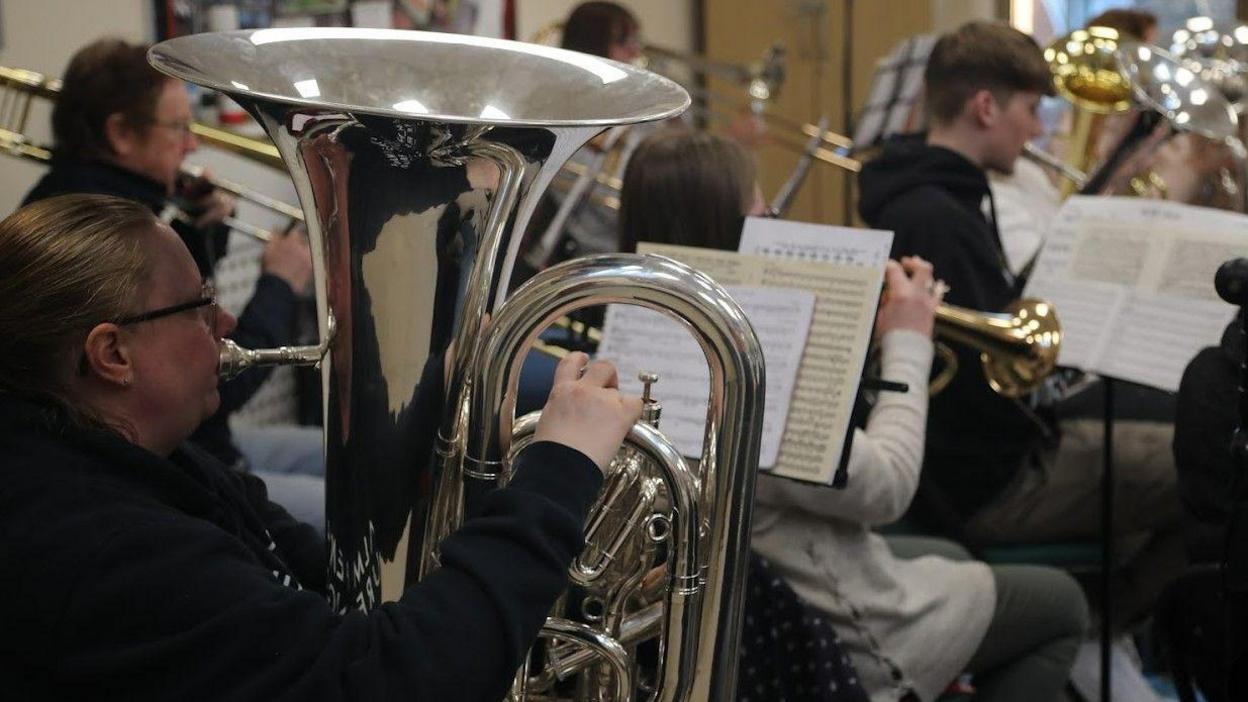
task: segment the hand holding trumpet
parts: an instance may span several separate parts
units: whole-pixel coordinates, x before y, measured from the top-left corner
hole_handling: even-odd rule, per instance
[[[929,336],[933,333],[935,312],[947,288],[943,282],[933,278],[932,264],[917,256],[901,257],[900,262],[893,260],[887,262],[885,272],[885,287],[877,314],[876,333],[880,337],[895,329],[908,329]]]

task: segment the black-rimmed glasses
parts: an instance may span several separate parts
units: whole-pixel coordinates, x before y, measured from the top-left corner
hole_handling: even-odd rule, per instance
[[[214,338],[216,337],[216,324],[218,315],[215,286],[212,281],[204,281],[201,291],[201,297],[195,300],[117,319],[113,323],[121,326],[150,321],[188,311],[197,309],[201,310],[200,315]]]

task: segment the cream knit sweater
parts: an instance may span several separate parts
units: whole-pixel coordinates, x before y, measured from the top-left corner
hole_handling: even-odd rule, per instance
[[[870,529],[899,519],[908,508],[917,486],[923,455],[928,376],[932,360],[932,341],[914,331],[890,331],[882,340],[882,378],[909,383],[909,393],[882,392],[864,431],[855,431],[849,462],[849,483],[843,491],[760,475],[753,526],[753,548],[772,563],[805,603],[829,613],[873,702],[895,701],[912,689],[925,701],[935,699],[964,669],[986,632],[995,604],[994,580],[988,566],[977,562],[957,562],[931,555],[907,561],[894,557],[885,540]]]

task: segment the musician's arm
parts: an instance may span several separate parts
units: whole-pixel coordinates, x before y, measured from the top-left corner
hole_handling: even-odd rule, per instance
[[[62,620],[63,659],[58,669],[65,677],[107,675],[115,698],[248,698],[283,700],[494,700],[502,698],[512,674],[566,583],[566,568],[581,547],[584,517],[601,483],[601,473],[588,457],[564,446],[546,443],[527,448],[510,486],[486,496],[479,512],[442,543],[442,567],[400,597],[369,612],[334,613],[323,597],[286,586],[234,536],[202,520],[158,510],[133,515],[93,547]]]
[[[879,525],[896,521],[907,509],[915,492],[922,463],[927,406],[927,382],[933,354],[931,338],[910,330],[894,330],[882,338],[882,377],[909,384],[908,393],[881,392],[864,431],[856,431],[849,459],[849,482],[845,489],[814,486],[768,476],[760,476],[758,491],[759,502],[782,508],[797,509],[816,516],[855,523]]]

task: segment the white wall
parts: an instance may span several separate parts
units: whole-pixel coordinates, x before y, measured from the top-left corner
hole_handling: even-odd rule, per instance
[[[932,30],[936,32],[947,32],[955,29],[967,22],[975,20],[991,20],[995,18],[996,8],[996,0],[930,0],[933,25]]]
[[[4,40],[0,52],[0,65],[29,69],[52,76],[60,76],[74,52],[95,39],[105,36],[115,36],[134,42],[150,42],[153,38],[153,0],[0,0],[0,31]],[[43,167],[4,156],[0,170],[0,217],[16,208],[22,197],[44,171]],[[50,143],[50,106],[37,100],[28,122],[28,134],[38,143]]]
[[[629,8],[639,20],[644,42],[681,51],[688,51],[692,48],[694,33],[692,0],[615,0],[622,5]],[[561,22],[581,0],[516,0],[515,6],[517,39],[529,40],[542,28],[552,23]]]

